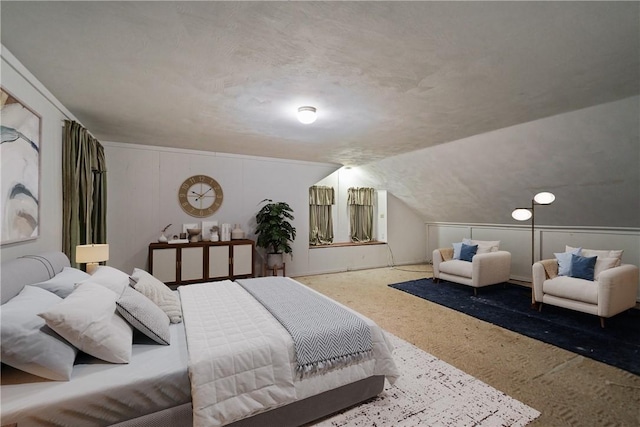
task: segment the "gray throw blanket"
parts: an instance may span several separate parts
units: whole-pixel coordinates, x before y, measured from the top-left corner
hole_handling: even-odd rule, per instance
[[[294,342],[297,364],[296,372],[299,378],[303,378],[364,360],[372,357],[372,341],[370,328],[364,321],[352,313],[291,279],[283,277],[265,277],[253,279],[237,280],[237,282],[264,306],[283,326],[290,334]]]

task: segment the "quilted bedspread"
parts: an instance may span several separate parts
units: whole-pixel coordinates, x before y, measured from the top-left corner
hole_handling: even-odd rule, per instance
[[[236,283],[227,281],[197,284],[179,287],[189,355],[189,372],[193,406],[194,426],[211,427],[224,425],[373,375],[384,375],[393,384],[399,374],[392,357],[392,346],[383,331],[374,322],[346,307],[340,306],[362,318],[370,328],[373,345],[373,358],[306,379],[297,379],[295,374],[297,366],[293,339],[276,318],[242,287]]]
[[[296,396],[288,349],[288,334],[271,315],[250,295],[236,284],[228,280],[222,282],[198,284],[179,287],[189,353],[189,375],[191,383],[194,420],[194,426],[220,426],[265,410],[292,402]]]

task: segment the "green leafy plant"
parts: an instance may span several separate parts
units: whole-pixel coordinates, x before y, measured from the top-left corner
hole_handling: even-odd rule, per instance
[[[256,246],[266,249],[268,253],[283,253],[292,254],[292,249],[290,244],[295,238],[296,234],[296,230],[289,221],[294,219],[292,208],[286,202],[274,202],[270,199],[265,199],[259,203],[267,202],[260,210],[256,216],[257,227],[255,232],[257,236]]]

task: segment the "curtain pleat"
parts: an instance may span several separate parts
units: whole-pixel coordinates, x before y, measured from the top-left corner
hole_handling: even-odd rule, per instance
[[[373,240],[373,220],[375,189],[371,188],[357,188],[353,187],[348,189],[348,199],[350,223],[350,238],[352,242],[368,242]]]
[[[102,145],[84,128],[76,122],[65,120],[63,140],[63,252],[69,257],[72,266],[77,267],[75,260],[75,249],[77,245],[96,243],[106,243],[106,198],[107,194],[106,169],[106,162]]]
[[[309,237],[310,245],[323,245],[333,243],[334,235],[333,231],[332,206],[335,202],[335,196],[333,187],[318,186],[314,186],[309,188],[309,222],[310,226]]]

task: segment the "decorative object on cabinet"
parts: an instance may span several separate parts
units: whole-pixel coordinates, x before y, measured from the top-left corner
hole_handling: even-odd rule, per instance
[[[167,226],[162,229],[161,235],[158,239],[159,244],[160,243],[164,243],[168,242],[168,239],[165,233],[172,224],[168,224]]]
[[[202,235],[202,240],[205,241],[210,241],[211,239],[211,235],[213,231],[212,228],[216,226],[216,234],[217,232],[218,221],[202,221],[201,223]]]
[[[288,221],[294,219],[292,208],[285,202],[274,202],[270,199],[264,199],[260,203],[268,202],[260,210],[256,216],[257,227],[255,232],[257,236],[256,246],[260,247],[267,250],[267,264],[270,269],[276,266],[282,266],[284,262],[282,257],[284,253],[291,254],[292,250],[290,243],[295,239],[296,233],[296,228]]]
[[[182,233],[186,234],[183,237],[181,234],[180,238],[187,238],[188,234],[188,229],[194,229],[198,228],[198,224],[196,223],[186,223],[182,225]]]
[[[170,244],[174,244],[189,243],[189,240],[185,238],[185,239],[175,237],[167,241],[166,243]],[[161,243],[160,241],[159,243]]]
[[[178,192],[178,198],[180,205],[185,212],[191,216],[201,218],[213,215],[221,206],[223,199],[223,192],[221,187],[215,179],[205,175],[194,175],[183,182],[180,186]]]
[[[189,241],[193,243],[200,241],[200,233],[203,231],[199,228],[190,228],[186,230],[189,235]]]
[[[3,166],[0,173],[0,179],[2,195],[0,202],[3,211],[0,236],[0,244],[29,240],[38,238],[40,220],[39,215],[39,183],[41,118],[33,111],[2,88],[0,88],[0,116],[2,143],[0,147],[0,156]]]
[[[231,232],[231,238],[232,240],[243,239],[245,238],[245,233],[242,229],[240,224],[235,224],[233,229]]]
[[[86,245],[80,245],[76,246],[76,263],[86,263],[86,272],[91,275],[100,262],[107,261],[109,258],[109,244],[88,244]]]
[[[175,287],[181,285],[206,282],[227,279],[246,278],[254,276],[254,265],[253,261],[254,241],[245,239],[225,242],[205,242],[174,244],[153,243],[149,244],[149,256],[148,261],[149,271],[152,275],[168,285]]]
[[[225,223],[221,225],[220,234],[220,240],[223,241],[230,241],[231,239],[231,224]]]

